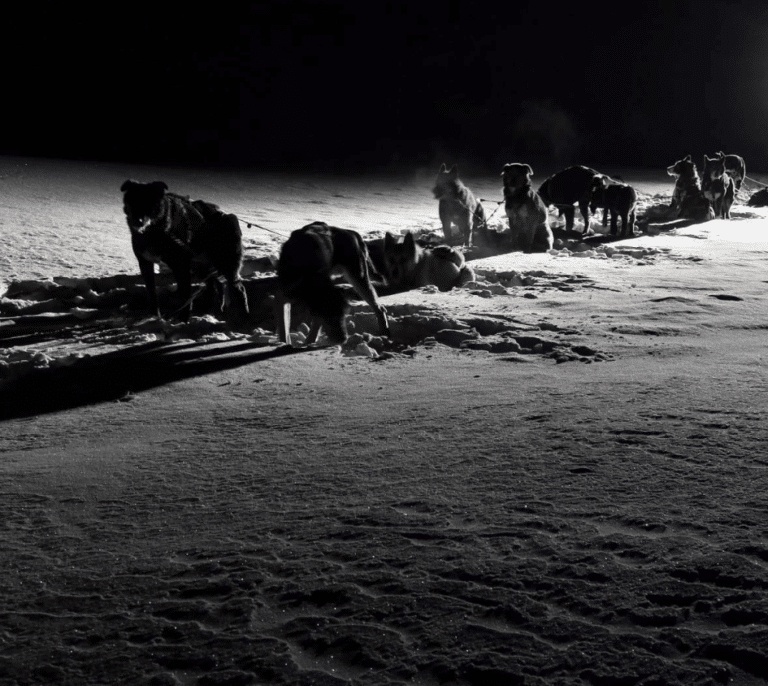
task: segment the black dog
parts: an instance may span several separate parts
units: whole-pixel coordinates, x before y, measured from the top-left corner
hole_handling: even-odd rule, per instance
[[[593,179],[592,198],[590,205],[590,209],[594,214],[597,208],[604,208],[603,226],[607,226],[607,218],[610,213],[611,227],[610,231],[611,235],[618,235],[618,217],[622,220],[621,236],[633,236],[636,216],[637,194],[634,188],[628,184],[618,183],[608,177],[601,175]]]
[[[306,306],[313,318],[309,334],[306,339],[307,343],[315,343],[321,325],[325,328],[328,338],[334,343],[343,343],[347,337],[345,319],[347,301],[342,289],[334,285],[331,275],[336,270],[342,271],[358,295],[369,304],[376,314],[382,335],[389,335],[389,327],[385,309],[380,304],[370,278],[371,263],[366,246],[359,234],[354,231],[330,226],[322,222],[314,222],[292,233],[282,247],[277,269],[278,280],[281,290],[281,312],[278,318],[278,336],[283,343],[290,344],[289,336],[291,303],[296,302]]]
[[[542,184],[538,192],[545,206],[555,205],[566,218],[566,231],[572,231],[574,224],[575,210],[574,205],[578,204],[582,216],[584,220],[584,233],[589,229],[589,205],[591,200],[593,179],[600,173],[593,169],[583,166],[571,166],[547,178]]]
[[[191,308],[191,279],[193,269],[205,271],[209,287],[219,275],[227,281],[232,299],[236,300],[242,314],[248,314],[247,296],[240,275],[243,251],[241,230],[236,215],[223,213],[216,205],[167,192],[167,185],[161,181],[146,183],[126,180],[121,187],[124,197],[124,210],[131,233],[132,246],[148,291],[151,311],[160,317],[155,286],[155,263],[163,263],[171,269],[177,282],[179,294],[184,304],[181,309],[183,321],[188,321]]]
[[[764,188],[751,195],[749,199],[747,204],[752,207],[764,207],[768,206],[768,188]]]

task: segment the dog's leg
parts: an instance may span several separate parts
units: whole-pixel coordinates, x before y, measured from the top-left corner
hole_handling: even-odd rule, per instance
[[[317,317],[313,317],[310,326],[309,331],[305,339],[305,343],[308,345],[314,344],[317,340],[321,326],[321,321]]]
[[[160,314],[155,285],[155,264],[151,261],[144,259],[143,257],[137,256],[138,261],[141,274],[145,283],[149,301],[149,309],[152,314],[160,319]]]
[[[624,210],[620,211],[621,225],[621,230],[619,235],[623,237],[630,235],[628,223],[628,211]]]
[[[278,339],[283,343],[287,345],[291,345],[290,334],[291,312],[291,303],[285,299],[282,295],[275,296],[275,302],[277,326],[277,331]]]
[[[472,243],[472,229],[473,213],[468,209],[465,215],[464,213],[461,218],[461,225],[460,230],[463,241],[463,244],[469,247]]]
[[[439,214],[442,226],[444,237],[447,244],[452,245],[453,243],[453,239],[451,229],[452,224],[451,219],[450,209],[449,209],[446,201],[440,201],[439,206]]]
[[[244,317],[249,314],[249,306],[246,291],[243,283],[239,276],[226,278],[226,290],[228,297],[227,307],[234,304],[238,317]],[[222,312],[224,303],[222,301]]]
[[[524,237],[525,244],[524,252],[528,253],[532,253],[534,250],[536,231],[535,227],[534,229],[525,232]]]
[[[588,232],[590,222],[589,221],[589,211],[588,202],[583,201],[579,201],[579,209],[584,221],[584,233]]]
[[[554,245],[554,237],[550,227],[548,221],[546,221],[537,228],[537,234],[541,233],[544,241],[547,246],[547,250],[552,250]]]
[[[187,322],[189,321],[191,310],[191,265],[189,260],[180,260],[169,265],[176,279],[178,288],[178,294],[183,304],[180,309],[182,321]]]
[[[219,279],[217,273],[209,276],[205,280],[207,296],[210,297],[211,302],[211,306],[214,312],[219,313],[223,312],[228,299],[226,292],[225,294],[224,286]]]
[[[574,227],[575,217],[575,210],[573,206],[562,207],[562,213],[565,217],[566,224],[565,229],[567,231],[572,231]]]
[[[345,275],[356,292],[374,311],[376,315],[381,335],[390,336],[390,330],[385,308],[379,303],[377,295],[369,279],[367,272],[360,274],[354,274],[344,269]]]

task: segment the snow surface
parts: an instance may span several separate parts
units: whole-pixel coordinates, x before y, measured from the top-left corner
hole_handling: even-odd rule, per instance
[[[284,236],[312,220],[323,220],[376,237],[390,232],[439,230],[430,170],[394,177],[317,177],[172,169],[5,158],[0,159],[0,281],[0,551],[0,684],[616,684],[761,683],[768,670],[766,393],[768,212],[736,204],[732,219],[691,226],[658,226],[638,237],[604,244],[571,242],[550,254],[512,254],[473,261],[478,281],[444,294],[431,287],[381,298],[392,320],[394,345],[376,336],[375,319],[363,303],[352,308],[354,335],[347,346],[289,350],[277,346],[267,316],[236,332],[205,312],[184,325],[149,319],[122,212],[119,187],[126,178],[165,180],[174,191],[204,198],[281,235],[243,226],[254,303]],[[637,186],[644,207],[668,202],[673,182],[660,171],[606,170]],[[483,199],[500,198],[499,178],[463,179]]]

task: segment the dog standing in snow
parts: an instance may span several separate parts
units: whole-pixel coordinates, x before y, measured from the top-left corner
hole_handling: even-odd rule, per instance
[[[592,198],[590,205],[590,211],[594,214],[597,208],[603,208],[604,212],[603,219],[603,226],[607,226],[607,218],[609,214],[611,223],[610,234],[618,235],[618,217],[622,220],[621,236],[634,236],[636,214],[637,194],[632,186],[614,181],[608,177],[601,175],[593,179]]]
[[[316,342],[321,325],[330,340],[336,344],[343,343],[347,337],[345,318],[348,305],[343,289],[333,283],[332,272],[341,271],[356,292],[375,312],[382,335],[389,335],[389,326],[385,309],[379,302],[370,277],[372,267],[366,246],[359,233],[352,230],[330,226],[323,222],[315,222],[293,232],[282,247],[277,268],[277,276],[281,291],[279,297],[278,336],[283,343],[290,344],[291,303],[299,303],[305,306],[313,317],[306,340],[308,344]]]
[[[595,170],[584,166],[571,166],[547,178],[537,190],[545,206],[555,205],[566,220],[565,231],[571,231],[574,226],[575,210],[574,205],[578,204],[581,213],[584,220],[584,233],[589,229],[589,204],[591,199],[592,183],[594,178],[600,173]]]
[[[191,283],[193,270],[206,273],[208,286],[213,288],[218,277],[223,277],[229,288],[229,296],[236,305],[241,316],[248,313],[247,297],[240,275],[243,252],[241,228],[235,214],[225,214],[214,204],[167,192],[168,186],[162,181],[143,183],[127,179],[122,185],[124,210],[131,235],[132,247],[148,292],[151,311],[160,317],[155,284],[155,264],[164,263],[173,273],[178,285],[178,292],[183,304],[181,311],[183,320],[188,322],[191,309]]]

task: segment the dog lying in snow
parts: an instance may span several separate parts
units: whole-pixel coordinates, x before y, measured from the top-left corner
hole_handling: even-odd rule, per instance
[[[282,247],[277,268],[277,276],[281,291],[279,298],[281,312],[278,318],[278,336],[283,343],[290,344],[290,321],[291,303],[302,303],[312,315],[312,321],[306,341],[309,345],[316,341],[321,324],[332,343],[343,343],[347,337],[345,316],[348,304],[343,289],[333,284],[332,272],[341,271],[357,293],[375,312],[382,335],[389,335],[389,326],[385,309],[380,304],[370,278],[371,263],[365,243],[357,232],[328,225],[322,222],[315,222],[293,232]]]
[[[243,315],[248,313],[247,297],[240,275],[243,252],[241,228],[235,214],[226,214],[213,204],[167,192],[168,186],[162,181],[143,183],[127,179],[122,185],[124,210],[131,235],[132,247],[148,292],[151,312],[160,316],[155,286],[155,263],[165,263],[173,273],[178,285],[178,293],[184,304],[181,309],[183,321],[188,321],[191,309],[191,279],[193,270],[205,273],[209,288],[213,288],[218,277],[223,277],[229,288],[229,295]]]
[[[768,206],[768,188],[764,188],[751,195],[749,199],[747,204],[752,207],[764,207]]]
[[[453,247],[442,245],[431,248],[425,248],[417,244],[412,233],[408,233],[402,238],[398,238],[387,231],[384,238],[381,259],[384,268],[383,272],[388,284],[390,292],[400,292],[434,284],[440,291],[447,291],[475,279],[475,275],[471,267],[465,263],[465,259],[462,253]]]

